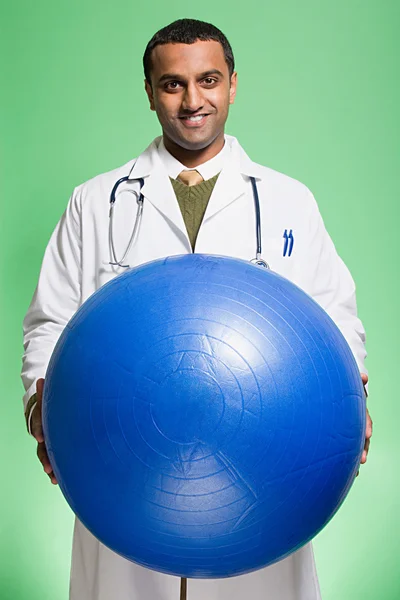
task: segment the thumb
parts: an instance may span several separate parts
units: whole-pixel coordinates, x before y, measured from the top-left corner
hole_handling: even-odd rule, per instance
[[[365,396],[367,399],[368,395],[367,390],[365,386],[367,385],[368,381],[368,375],[365,373],[361,373],[361,377],[364,389]]]

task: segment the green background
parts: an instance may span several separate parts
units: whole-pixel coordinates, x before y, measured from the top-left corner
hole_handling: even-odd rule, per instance
[[[187,2],[153,2],[73,0],[68,2],[41,0],[2,3],[0,46],[1,66],[1,217],[1,361],[2,405],[0,427],[2,474],[0,537],[0,600],[59,600],[67,598],[73,517],[57,486],[52,486],[35,456],[36,443],[25,433],[21,397],[22,320],[32,296],[45,246],[74,186],[99,173],[124,163],[141,152],[160,131],[155,114],[150,112],[144,91],[141,59],[146,44],[155,31],[177,18],[188,17],[211,21],[223,30],[234,48],[238,73],[238,96],[228,119],[227,132],[236,136],[253,159],[298,179],[312,189],[337,249],[349,267],[357,284],[359,312],[367,331],[370,379],[369,407],[375,426],[370,455],[341,510],[314,542],[323,600],[400,599],[399,552],[399,487],[396,444],[400,413],[396,382],[398,326],[399,162],[399,5],[398,0],[317,2],[312,0],[271,2],[250,0],[241,3],[204,1],[201,9],[187,9]]]

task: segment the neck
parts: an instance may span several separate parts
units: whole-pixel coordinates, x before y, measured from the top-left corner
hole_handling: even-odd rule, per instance
[[[210,145],[204,148],[196,150],[189,150],[178,145],[164,134],[163,135],[163,140],[165,147],[170,153],[174,157],[187,168],[194,168],[197,166],[206,162],[218,154],[222,149],[225,142],[223,131]]]

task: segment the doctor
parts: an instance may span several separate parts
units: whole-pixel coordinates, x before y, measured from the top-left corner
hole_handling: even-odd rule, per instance
[[[133,266],[162,257],[194,252],[224,255],[250,260],[256,253],[255,212],[250,177],[256,178],[261,208],[263,257],[272,269],[288,278],[307,292],[330,314],[348,341],[366,384],[364,330],[357,316],[355,289],[351,275],[338,255],[326,230],[311,191],[298,181],[252,161],[235,138],[224,133],[229,107],[235,100],[237,79],[232,50],[225,36],[213,25],[183,18],[156,33],[147,46],[144,56],[145,86],[151,109],[156,112],[163,131],[138,158],[115,170],[98,176],[76,188],[46,248],[37,287],[24,321],[24,349],[22,377],[25,388],[24,404],[27,423],[38,444],[38,456],[53,483],[57,483],[48,460],[41,424],[41,409],[43,380],[51,353],[61,332],[80,305],[103,284],[124,271],[124,267],[115,265],[109,243],[109,199],[111,190],[118,179],[130,176],[119,188],[116,196],[113,235],[117,260],[122,258],[127,248],[136,216],[139,179],[143,179],[143,211],[139,231],[123,263]],[[75,519],[70,589],[70,600],[177,600],[181,589],[180,579],[142,568],[117,555],[100,543]],[[308,543],[288,558],[254,573],[224,580],[189,580],[187,590],[189,600],[318,600],[320,596],[312,545]],[[361,463],[366,461],[373,425],[368,414],[365,448]],[[262,106],[262,99],[257,99],[257,110]]]

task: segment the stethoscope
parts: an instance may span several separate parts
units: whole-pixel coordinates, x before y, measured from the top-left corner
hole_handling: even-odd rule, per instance
[[[139,192],[133,192],[136,197],[138,207],[135,221],[131,236],[127,247],[121,259],[119,261],[116,256],[113,233],[113,222],[114,210],[116,199],[116,194],[118,189],[121,184],[129,180],[129,175],[121,178],[114,184],[110,196],[109,227],[109,243],[112,256],[112,262],[109,262],[110,265],[117,266],[124,268],[129,268],[129,264],[124,264],[126,258],[129,253],[138,232],[142,218],[143,211],[144,197],[141,190],[144,184],[144,179],[140,178],[132,181],[138,181],[140,186]],[[269,269],[268,263],[262,258],[260,206],[257,185],[254,177],[250,177],[252,186],[255,210],[256,232],[256,257],[250,260],[250,262],[259,266]]]

